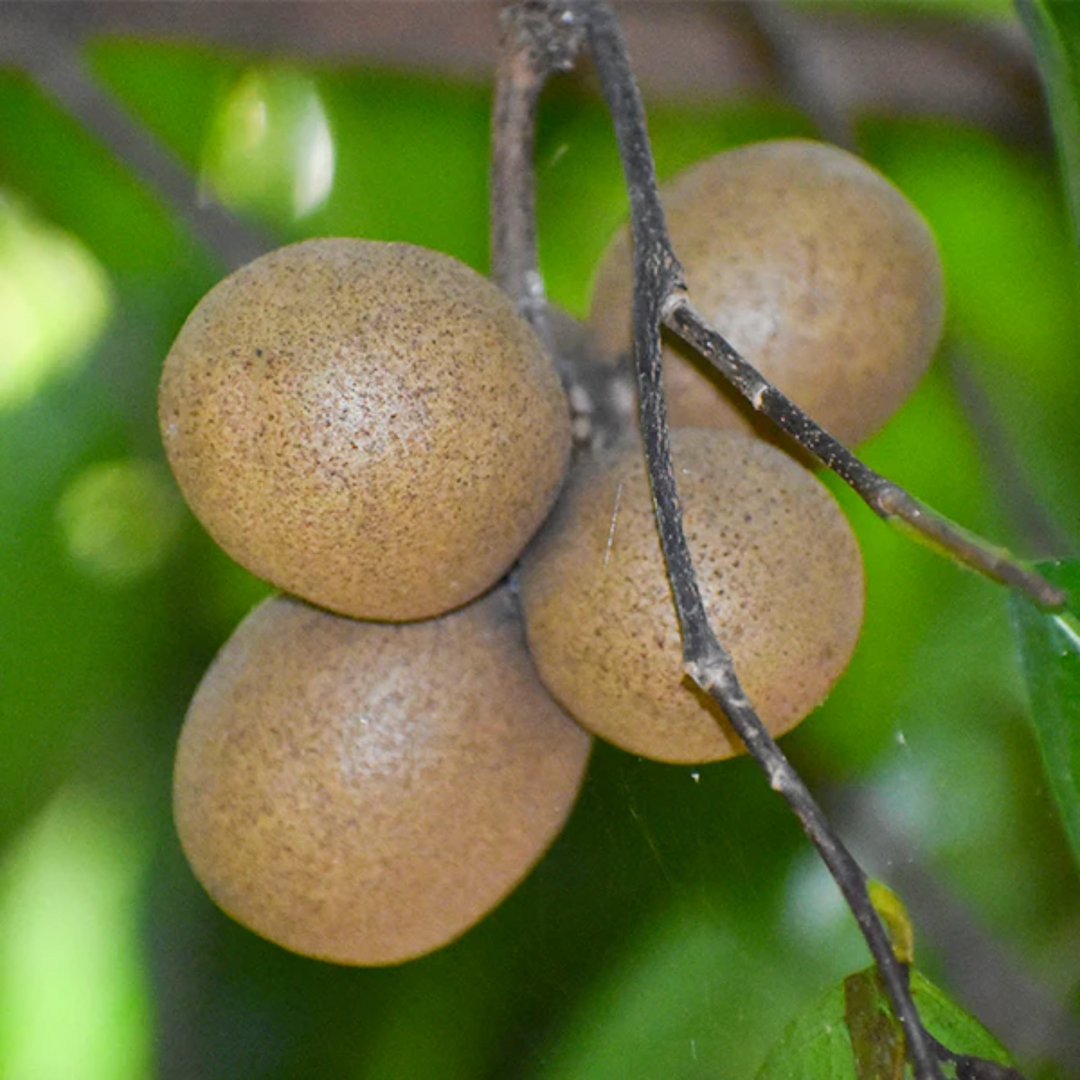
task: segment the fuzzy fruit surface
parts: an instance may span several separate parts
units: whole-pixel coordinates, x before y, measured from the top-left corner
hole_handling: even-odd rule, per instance
[[[520,587],[530,651],[545,686],[581,724],[596,735],[632,753],[666,762],[701,763],[730,757],[744,749],[720,709],[683,675],[681,640],[656,530],[641,446],[634,440],[577,463],[555,512],[521,560]],[[743,688],[773,736],[786,732],[820,703],[848,664],[861,630],[864,595],[861,555],[854,534],[832,495],[811,473],[775,446],[742,432],[711,429],[673,429],[671,447],[687,539],[710,624],[732,658]]]
[[[926,369],[940,340],[943,318],[944,278],[934,238],[920,214],[887,179],[856,156],[824,143],[789,138],[748,145],[716,155],[679,174],[660,188],[673,248],[684,267],[690,300],[706,319],[771,382],[842,442],[855,445],[876,432],[904,402]],[[670,421],[673,425],[732,427],[772,432],[687,345],[670,335],[665,338],[664,357]],[[613,363],[630,350],[631,269],[628,231],[624,228],[614,237],[595,275],[589,321],[597,352]]]
[[[455,613],[416,624],[375,624],[341,618],[288,597],[270,598],[252,612],[221,650],[196,693],[182,729],[174,774],[174,812],[182,846],[198,879],[223,910],[256,932],[294,952],[347,965],[394,964],[436,949],[460,935],[512,890],[553,841],[569,813],[584,776],[591,740],[545,693],[529,661],[513,597],[502,588]]]
[[[535,335],[495,285],[451,257],[410,245],[346,239],[316,239],[282,248],[255,260],[218,284],[193,310],[167,357],[160,386],[159,417],[167,457],[193,513],[225,551],[258,577],[330,610],[360,618],[403,621],[439,615],[478,596],[505,573],[549,510],[567,468],[570,443],[568,408],[558,377]]]

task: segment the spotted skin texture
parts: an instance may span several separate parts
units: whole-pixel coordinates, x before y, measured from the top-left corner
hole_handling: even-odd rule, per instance
[[[522,560],[520,586],[531,653],[545,685],[578,721],[595,734],[632,753],[666,762],[699,763],[728,758],[743,748],[720,709],[683,675],[681,641],[656,531],[640,444],[629,442],[577,465],[555,512]],[[731,655],[745,691],[774,736],[787,731],[819,704],[848,664],[862,627],[864,583],[860,552],[850,526],[830,493],[812,474],[776,447],[743,433],[713,429],[677,429],[672,432],[672,455],[684,513],[687,538],[710,623]]]
[[[570,812],[585,772],[591,740],[546,694],[530,664],[514,599],[504,587],[450,615],[416,624],[376,624],[347,620],[287,597],[272,597],[254,610],[219,653],[193,700],[180,737],[174,780],[175,819],[184,850],[196,875],[214,900],[234,918],[270,940],[304,955],[349,965],[390,965],[427,953],[458,937],[510,892],[551,844]]]
[[[719,154],[678,175],[662,187],[661,195],[675,252],[684,266],[690,298],[698,310],[762,374],[843,443],[856,444],[878,431],[908,397],[931,361],[942,333],[944,288],[942,268],[933,235],[917,211],[889,181],[858,158],[831,145],[794,139],[758,143]],[[772,431],[690,348],[671,335],[665,343],[665,379],[671,423],[682,426],[738,427],[772,436]],[[589,323],[596,351],[611,362],[629,353],[631,281],[628,232],[623,228],[606,251],[594,280]]]
[[[242,268],[211,290],[186,321],[165,363],[159,394],[159,418],[168,458],[186,499],[209,533],[237,562],[280,588],[341,614],[379,620],[419,619],[442,613],[473,599],[504,575],[544,518],[556,496],[569,460],[569,412],[558,377],[535,335],[493,283],[448,256],[409,245],[320,238],[281,248]]]

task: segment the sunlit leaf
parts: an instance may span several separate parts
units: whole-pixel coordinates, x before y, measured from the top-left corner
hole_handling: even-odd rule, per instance
[[[1023,667],[1031,699],[1031,717],[1045,772],[1075,856],[1080,862],[1080,620],[1075,598],[1063,612],[1043,612],[1018,596],[1012,602]],[[1069,590],[1074,598],[1080,594],[1080,562],[1072,561],[1045,565],[1041,568],[1049,579]]]
[[[69,788],[61,792],[0,860],[0,1074],[9,1080],[65,1076],[69,1080],[143,1080],[151,1074],[150,994],[139,924],[139,889],[148,869],[150,852],[145,830],[136,825],[130,809],[88,790]]]
[[[86,358],[90,345],[102,331],[110,309],[110,284],[102,267],[76,238],[39,219],[17,200],[0,190],[0,411],[26,402],[56,374],[70,370]]]
[[[201,182],[226,206],[241,211],[250,211],[288,222],[305,217],[327,201],[333,182],[335,167],[335,146],[325,109],[314,78],[293,68],[279,66],[249,67],[226,94],[216,113],[203,156]]]
[[[888,933],[893,952],[902,963],[913,963],[914,945],[914,930],[908,913],[900,897],[883,882],[873,879],[868,882],[868,895],[872,904]]]

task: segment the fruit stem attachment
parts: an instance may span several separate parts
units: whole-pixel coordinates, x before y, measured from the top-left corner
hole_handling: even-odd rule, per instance
[[[1067,599],[1066,593],[998,547],[953,522],[908,493],[905,489],[870,468],[769,382],[732,347],[704,318],[685,295],[672,295],[663,312],[665,324],[701,354],[754,407],[801,446],[846,482],[878,516],[943,554],[993,580],[1021,591],[1037,604],[1048,609],[1062,608]]]

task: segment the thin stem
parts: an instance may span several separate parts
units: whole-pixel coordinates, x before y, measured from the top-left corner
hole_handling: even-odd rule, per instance
[[[1021,591],[1043,607],[1056,608],[1066,603],[1067,594],[1021,563],[1008,552],[989,543],[941,515],[894,482],[871,469],[764,378],[705,320],[685,296],[673,296],[664,311],[664,323],[701,353],[748,402],[852,487],[875,513],[892,524],[907,528],[915,537],[991,579]]]
[[[550,74],[570,68],[585,41],[584,29],[572,3],[526,0],[502,12],[502,43],[496,71],[492,127],[491,214],[491,277],[515,303],[520,314],[530,323],[553,360],[568,392],[574,441],[578,446],[599,445],[613,432],[623,428],[622,395],[612,389],[623,375],[607,365],[582,362],[582,354],[589,347],[579,326],[568,316],[549,308],[538,264],[535,219],[535,175],[533,165],[537,107],[541,92]]]
[[[774,789],[785,798],[834,877],[854,915],[879,970],[897,1018],[904,1029],[907,1053],[919,1080],[941,1080],[937,1060],[910,995],[906,970],[894,955],[889,938],[869,898],[865,874],[838,837],[799,776],[766,729],[741,688],[731,660],[709,626],[686,540],[669,451],[661,369],[660,319],[685,302],[681,270],[670,243],[659,198],[643,108],[615,16],[605,0],[582,0],[581,9],[588,14],[589,44],[614,126],[630,198],[634,272],[633,335],[642,435],[663,553],[682,634],[685,670],[718,703]]]
[[[571,67],[584,38],[572,4],[526,1],[502,12],[502,45],[497,69],[493,112],[491,193],[491,251],[493,280],[516,302],[519,311],[531,324],[551,354],[555,351],[542,278],[538,266],[535,226],[535,188],[533,162],[537,100],[550,73]]]

